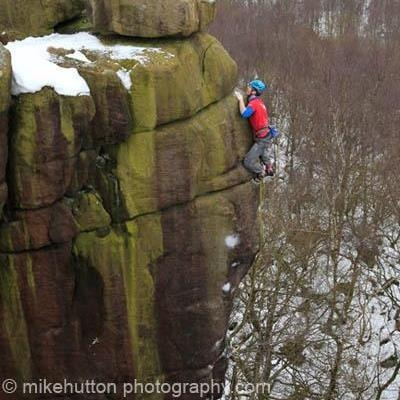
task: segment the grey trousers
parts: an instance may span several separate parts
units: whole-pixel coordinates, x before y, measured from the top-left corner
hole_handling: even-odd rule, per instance
[[[264,169],[260,161],[260,158],[264,164],[273,164],[274,160],[273,144],[272,139],[269,135],[266,138],[256,139],[255,142],[245,157],[243,163],[246,169],[250,172],[256,174],[262,173]]]

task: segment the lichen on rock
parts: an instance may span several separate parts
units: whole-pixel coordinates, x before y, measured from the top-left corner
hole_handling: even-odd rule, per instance
[[[88,96],[74,97],[59,96],[51,88],[46,88],[37,93],[20,95],[13,109],[13,122],[10,133],[10,155],[11,159],[10,174],[12,184],[9,188],[16,207],[21,208],[37,208],[49,205],[62,198],[70,185],[84,137],[90,132],[90,122],[94,114],[94,106],[92,98]]]
[[[1,315],[1,322],[0,349],[2,349],[2,363],[5,366],[0,365],[0,373],[4,376],[7,371],[13,371],[15,379],[29,379],[31,376],[31,357],[27,326],[27,321],[24,314],[21,292],[18,283],[18,275],[12,258],[0,255],[0,304],[6,305],[3,309]]]
[[[215,14],[215,2],[207,0],[149,0],[145,2],[138,0],[89,0],[88,5],[88,14],[92,21],[95,31],[105,34],[110,33],[116,33],[122,35],[137,37],[156,38],[170,36],[188,36],[205,28],[212,22]]]
[[[170,42],[157,42],[158,46],[173,57],[159,57],[156,53],[147,65],[135,67],[131,72],[132,84],[131,92],[134,123],[134,127],[137,132],[154,129],[158,125],[190,117],[213,102],[220,100],[233,90],[236,81],[237,73],[236,64],[216,39],[206,34],[197,34],[189,39]]]
[[[73,18],[79,15],[82,11],[84,7],[84,0],[0,0],[0,27],[4,35],[11,39],[43,35],[50,32],[59,23]]]
[[[223,100],[205,109],[192,118],[160,127],[153,131],[132,134],[127,141],[115,146],[106,147],[106,150],[115,168],[99,170],[100,178],[98,178],[100,192],[110,213],[116,218],[130,218],[189,201],[202,194],[216,191],[242,183],[248,179],[239,161],[250,144],[250,134],[247,127],[237,114],[236,105],[233,96],[229,96]],[[115,210],[115,180],[118,182],[118,195],[121,208]],[[108,180],[111,171],[115,179]]]
[[[69,208],[61,202],[58,202],[49,207],[29,211],[21,210],[15,211],[11,221],[0,225],[0,252],[20,252],[30,250],[35,250],[55,244],[68,243],[77,235],[78,230]]]
[[[112,341],[116,331],[123,345],[130,340],[130,350],[123,357],[132,357],[136,380],[149,382],[156,379],[171,381],[182,381],[187,372],[191,371],[192,379],[211,379],[213,375],[213,366],[217,359],[221,358],[223,349],[215,347],[215,343],[223,337],[226,329],[230,296],[224,296],[221,289],[228,279],[235,288],[257,250],[257,230],[253,228],[257,210],[253,207],[257,197],[257,190],[248,183],[210,195],[201,196],[185,204],[171,207],[163,211],[149,214],[121,224],[116,224],[110,229],[81,233],[75,242],[74,253],[77,269],[94,268],[104,284],[105,313],[110,316],[106,321],[101,339],[104,345],[115,349],[116,343]],[[225,237],[233,231],[241,237],[241,248],[231,249],[225,245]],[[230,266],[234,260],[240,260],[241,266],[232,273]]]
[[[79,192],[72,201],[71,205],[70,205],[74,220],[77,226],[81,232],[87,232],[94,231],[100,228],[108,227],[111,223],[111,219],[109,215],[103,207],[103,201],[97,192]]]
[[[9,52],[0,44],[0,222],[2,218],[2,212],[4,204],[7,198],[7,186],[5,181],[6,175],[6,166],[8,154],[7,131],[8,133],[8,110],[10,105],[11,95],[11,60]]]
[[[105,334],[119,332],[123,342],[128,341],[136,378],[142,382],[154,376],[161,376],[162,371],[160,365],[157,341],[157,318],[155,314],[155,293],[154,284],[150,269],[151,265],[163,254],[163,242],[160,215],[155,214],[117,226],[105,233],[95,232],[81,233],[76,240],[74,248],[74,256],[79,260],[76,264],[77,268],[85,268],[85,265],[90,265],[97,270],[104,283],[104,295],[105,311],[109,317],[105,324]],[[118,352],[119,343],[114,343],[114,352]],[[124,313],[117,307],[123,307]]]
[[[56,34],[7,43],[13,59],[13,84],[10,88],[11,68],[9,53],[0,44],[0,211],[6,201],[6,219],[0,222],[0,352],[5,362],[0,364],[0,375],[25,379],[36,375],[53,381],[91,379],[106,382],[136,379],[143,382],[201,382],[222,381],[226,365],[223,344],[233,293],[258,251],[257,211],[259,190],[247,182],[249,178],[240,161],[250,145],[251,137],[248,125],[239,115],[232,91],[238,77],[236,64],[215,38],[201,31],[214,17],[215,3],[208,0],[141,1],[131,0],[92,0],[89,14],[98,33],[120,33],[101,38],[85,32],[68,35]],[[26,9],[16,18],[21,2],[17,0],[15,9],[7,15],[7,34],[13,32],[19,37],[40,34],[79,12],[79,1],[40,1],[44,11],[31,30],[26,14],[37,0],[26,0]],[[6,14],[0,10],[0,26]],[[8,197],[4,191],[6,180],[9,187]],[[0,0],[0,4],[10,5],[9,0]],[[10,90],[14,97],[10,108]],[[148,397],[162,400],[163,396]]]

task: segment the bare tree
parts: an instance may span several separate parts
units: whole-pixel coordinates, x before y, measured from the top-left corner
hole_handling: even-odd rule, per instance
[[[240,399],[242,394],[234,392],[235,382],[267,382],[271,384],[270,399],[321,399],[325,400],[352,399],[398,399],[400,395],[400,293],[399,289],[400,232],[399,139],[398,135],[400,94],[400,39],[395,28],[400,14],[396,0],[380,2],[368,1],[259,1],[219,0],[219,14],[224,16],[211,28],[237,60],[242,79],[256,74],[271,83],[268,102],[282,131],[281,150],[286,179],[282,182],[276,180],[265,186],[265,202],[262,216],[264,223],[264,245],[254,266],[238,292],[227,347],[232,362],[229,371],[232,391],[229,399]],[[265,399],[265,395],[252,393],[250,399]]]

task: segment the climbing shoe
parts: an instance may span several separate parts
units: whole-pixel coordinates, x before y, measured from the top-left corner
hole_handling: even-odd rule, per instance
[[[268,176],[274,176],[274,172],[273,165],[271,164],[266,164],[264,165],[265,175]]]
[[[253,176],[252,182],[256,184],[261,184],[259,183],[263,182],[264,179],[266,175],[267,174],[263,173],[265,172],[257,174],[254,178]]]

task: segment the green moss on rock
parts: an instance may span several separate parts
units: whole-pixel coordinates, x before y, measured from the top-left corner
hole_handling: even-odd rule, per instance
[[[168,42],[160,42],[155,45],[165,51],[168,56],[162,57],[155,54],[154,58],[155,62],[151,62],[153,55],[148,63],[142,68],[133,68],[131,73],[132,85],[132,103],[135,127],[135,131],[152,130],[158,125],[189,117],[193,115],[210,104],[223,98],[232,90],[236,82],[237,71],[235,63],[215,38],[206,34],[197,34],[187,40]]]
[[[151,38],[169,36],[188,36],[206,27],[213,20],[215,11],[215,2],[203,0],[148,0],[145,5],[139,0],[132,0],[128,2],[121,0],[88,0],[88,13],[92,19],[93,25],[95,30],[101,33],[116,33],[127,36],[144,37]]]
[[[78,232],[71,214],[70,209],[60,202],[58,202],[49,207],[36,210],[18,211],[13,212],[12,220],[0,225],[0,251],[9,252],[20,252],[39,249],[57,243],[65,243],[70,241]]]
[[[45,88],[38,93],[20,95],[13,108],[13,123],[11,127],[10,156],[11,160],[10,174],[12,185],[11,190],[14,198],[16,207],[25,208],[35,208],[50,204],[63,196],[71,183],[77,161],[78,155],[86,136],[90,131],[89,126],[94,114],[94,106],[92,98],[88,96],[70,97],[57,95],[51,88]]]
[[[28,329],[21,301],[17,273],[13,265],[12,257],[7,257],[0,255],[0,303],[3,307],[0,307],[0,328],[7,340],[11,354],[13,365],[8,367],[14,368],[18,375],[16,378],[26,382],[31,376],[31,366],[30,349],[28,337]],[[34,287],[31,277],[31,271],[28,264],[28,279]]]
[[[158,208],[158,200],[156,195],[157,187],[155,179],[157,175],[156,144],[156,139],[155,132],[145,132],[147,133],[136,134],[131,136],[128,141],[121,144],[110,149],[110,154],[116,161],[113,173],[113,178],[108,184],[111,188],[105,198],[108,208],[112,208],[113,204],[119,204],[122,209],[113,211],[114,219],[119,220],[135,216],[146,213],[150,211],[155,212]],[[119,200],[115,201],[117,195]]]
[[[102,203],[102,200],[96,192],[79,192],[73,202],[71,209],[73,214],[74,219],[80,231],[90,231],[110,225],[111,219],[109,215],[105,210]]]
[[[215,38],[199,32],[186,39],[154,41],[108,38],[107,44],[129,44],[146,48],[143,58],[113,60],[110,54],[83,51],[91,63],[66,58],[69,49],[53,49],[61,66],[76,67],[91,87],[91,97],[63,97],[47,87],[38,93],[21,95],[15,101],[10,139],[11,151],[10,173],[12,208],[39,208],[13,211],[14,220],[0,227],[1,251],[22,251],[9,259],[18,263],[19,280],[9,260],[0,270],[0,295],[3,330],[21,376],[26,378],[30,372],[30,351],[26,331],[47,333],[60,326],[60,335],[45,360],[40,360],[44,340],[32,335],[32,349],[38,346],[40,355],[33,353],[33,363],[46,363],[44,371],[50,371],[57,356],[63,357],[59,370],[63,372],[81,360],[97,363],[92,370],[99,375],[110,365],[110,375],[133,376],[141,382],[167,378],[180,379],[183,371],[204,378],[213,373],[209,368],[221,355],[215,344],[225,333],[228,314],[226,296],[221,289],[227,281],[235,285],[255,253],[254,229],[256,198],[248,184],[239,185],[250,178],[240,163],[252,141],[247,123],[239,117],[236,100],[230,93],[236,82],[236,65]],[[193,13],[176,34],[184,36],[205,27],[214,17],[215,5],[207,0],[151,1],[145,3],[156,12],[166,9],[157,34],[166,29],[174,12]],[[97,1],[93,10],[96,23],[102,18],[102,4],[112,4],[124,18],[117,23],[123,26],[135,23],[137,2],[131,2],[124,8],[118,0]],[[64,212],[50,213],[43,207],[55,202],[74,215],[63,219]],[[241,248],[232,248],[226,245],[226,235],[239,235]],[[124,85],[118,76],[121,71],[129,74],[133,86]],[[45,20],[51,19],[51,0],[44,0]],[[242,265],[232,273],[229,265],[238,259]],[[94,309],[96,321],[84,322]],[[26,327],[22,305],[27,316],[34,316]],[[73,269],[69,258],[73,241]],[[46,301],[52,306],[53,313],[45,310]],[[9,337],[15,329],[18,337]],[[97,350],[98,359],[90,359]],[[31,312],[32,303],[38,308]]]
[[[21,38],[29,36],[39,36],[51,32],[53,27],[59,23],[70,19],[79,15],[84,7],[84,0],[0,0],[0,24],[1,30],[5,32],[9,38]]]
[[[78,155],[70,185],[66,193],[66,196],[71,197],[75,197],[79,191],[83,188],[88,186],[89,184],[90,177],[94,176],[94,172],[96,168],[96,161],[98,150],[96,147],[96,149],[88,150],[81,151]]]
[[[2,218],[2,212],[4,204],[7,198],[7,186],[5,182],[6,165],[7,161],[8,153],[7,135],[8,131],[8,112],[11,96],[11,60],[9,52],[0,43],[0,221]]]
[[[200,19],[199,17],[200,26],[200,30],[203,30],[207,28],[209,24],[210,24],[214,21],[216,13],[216,1],[205,0],[201,0],[199,1],[198,2],[199,11]]]
[[[154,270],[157,298],[157,310],[159,330],[159,349],[164,368],[167,372],[167,379],[176,379],[176,371],[183,371],[183,375],[190,371],[198,372],[206,365],[213,365],[220,356],[222,349],[215,345],[225,334],[228,321],[230,302],[234,289],[256,254],[258,239],[258,231],[256,221],[258,190],[250,182],[221,191],[201,196],[190,202],[165,209],[161,213],[164,243],[164,255],[158,259]],[[201,376],[206,380],[212,372],[206,370]]]
[[[31,166],[45,162],[74,157],[80,151],[84,137],[89,131],[89,124],[94,115],[94,107],[93,100],[88,96],[79,96],[75,97],[58,95],[54,90],[47,87],[38,92],[20,95],[17,100],[13,109],[12,141],[13,163]]]
[[[236,64],[216,39],[206,33],[199,33],[185,40],[161,40],[150,42],[138,39],[123,40],[113,37],[103,41],[107,46],[130,45],[144,49],[139,61],[131,59],[114,59],[109,55],[93,51],[84,51],[91,63],[80,62],[61,55],[58,62],[61,66],[76,67],[89,84],[96,106],[95,126],[93,137],[107,143],[115,143],[126,138],[133,121],[133,132],[153,130],[156,126],[191,117],[204,108],[228,95],[236,84],[237,70]],[[116,72],[122,72],[130,77],[131,85],[129,89],[124,88]]]
[[[106,309],[108,329],[122,330],[126,324],[129,332],[132,353],[135,377],[140,381],[146,382],[146,378],[160,376],[161,369],[158,355],[156,317],[154,313],[154,283],[149,269],[154,261],[163,254],[163,244],[160,217],[157,213],[153,215],[144,217],[112,229],[107,235],[99,235],[94,232],[82,233],[77,237],[74,248],[74,252],[77,257],[87,260],[89,264],[99,272],[105,285],[104,294],[104,301]],[[115,296],[122,300],[126,307],[126,315],[121,313],[121,309],[115,309]],[[124,289],[124,293],[116,292],[121,283]],[[121,278],[122,282],[118,282]]]
[[[115,204],[116,204],[115,194],[118,194],[119,211],[119,220],[133,217],[189,201],[197,196],[236,185],[249,179],[248,175],[241,165],[241,161],[251,144],[251,134],[246,122],[238,116],[237,103],[233,95],[209,107],[190,119],[160,127],[155,131],[133,134],[126,142],[107,148],[109,157],[114,160],[111,169],[114,178],[107,184],[111,172],[104,171],[99,175],[103,177],[103,186],[99,189],[108,210],[113,209],[112,214],[116,214]]]
[[[10,54],[6,48],[0,44],[0,114],[6,112],[9,108],[11,93],[11,59]]]
[[[114,63],[100,61],[94,68],[90,63],[89,66],[81,65],[79,69],[80,75],[85,79],[89,86],[96,110],[92,123],[92,132],[91,137],[95,145],[98,144],[111,144],[118,143],[126,139],[132,131],[132,123],[131,108],[129,94],[123,85],[120,78],[117,76],[118,64]]]

